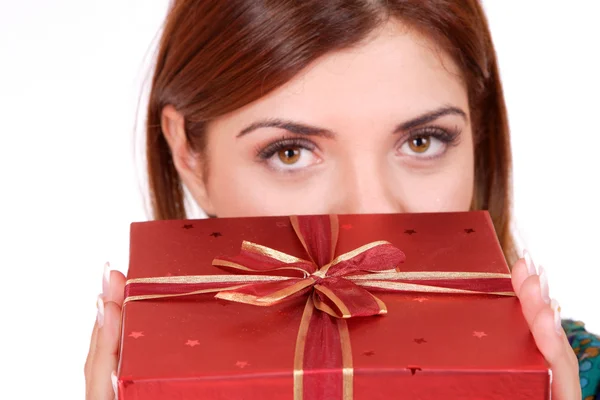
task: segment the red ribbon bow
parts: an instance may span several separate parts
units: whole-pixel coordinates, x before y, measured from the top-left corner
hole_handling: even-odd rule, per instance
[[[268,306],[279,303],[289,298],[302,295],[311,290],[314,305],[317,309],[339,318],[385,314],[387,310],[383,302],[365,289],[345,277],[385,272],[395,272],[398,265],[406,260],[404,253],[386,241],[373,242],[350,252],[334,258],[339,229],[337,216],[313,216],[309,217],[291,217],[292,226],[310,258],[310,262],[254,243],[244,242],[240,255],[233,257],[224,257],[213,260],[213,265],[234,269],[239,271],[268,272],[287,270],[296,270],[303,273],[303,277],[271,282],[249,284],[232,290],[221,291],[215,296],[218,298],[262,306]]]

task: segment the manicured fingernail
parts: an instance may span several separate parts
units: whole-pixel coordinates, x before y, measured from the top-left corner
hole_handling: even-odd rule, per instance
[[[536,267],[528,251],[524,249],[523,253],[523,257],[526,263],[527,269],[529,275],[536,275],[537,273]]]
[[[104,303],[101,296],[98,296],[97,303],[97,319],[98,327],[102,327],[103,326],[104,318]]]
[[[104,264],[103,274],[102,287],[102,296],[106,296],[109,292],[110,286],[110,274],[111,270],[109,261]]]
[[[562,333],[562,328],[560,312],[561,312],[561,308],[558,302],[554,299],[552,299],[551,302],[551,307],[553,311],[554,315],[554,322],[557,333]]]
[[[117,377],[115,371],[114,371],[112,372],[111,373],[111,381],[114,392],[115,399],[118,400],[118,382]]]
[[[549,291],[548,280],[546,271],[541,265],[539,268],[540,272],[539,277],[540,284],[541,296],[543,300],[546,304],[550,304],[551,302]]]

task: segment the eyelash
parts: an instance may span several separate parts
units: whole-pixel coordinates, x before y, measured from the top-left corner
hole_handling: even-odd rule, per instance
[[[409,133],[407,138],[403,138],[402,142],[420,137],[433,137],[441,141],[446,144],[457,145],[460,132],[457,126],[450,130],[436,126],[430,126],[422,128],[418,129]]]
[[[429,127],[420,128],[413,130],[400,139],[397,144],[401,145],[416,138],[423,137],[431,137],[436,139],[449,146],[455,146],[459,144],[460,130],[457,126],[450,130],[437,126],[427,126]],[[271,158],[280,151],[290,148],[300,148],[312,151],[318,148],[315,143],[309,140],[297,137],[284,136],[279,139],[269,144],[265,147],[257,147],[256,151],[256,155],[260,160],[265,161]],[[428,157],[420,157],[425,159]]]
[[[397,144],[402,145],[413,139],[424,137],[429,137],[434,138],[446,145],[456,147],[460,142],[460,129],[456,126],[450,130],[437,126],[427,126],[427,127],[415,129],[402,137]],[[428,157],[420,157],[425,159]]]
[[[290,137],[284,136],[276,141],[271,143],[263,148],[257,148],[256,153],[257,157],[261,160],[267,160],[274,156],[277,152],[290,148],[300,148],[305,149],[310,151],[314,151],[317,147],[312,141],[296,137]]]

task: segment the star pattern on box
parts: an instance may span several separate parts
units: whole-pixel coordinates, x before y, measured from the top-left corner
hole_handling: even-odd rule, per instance
[[[237,365],[235,366],[242,369],[245,368],[250,365],[248,362],[244,361],[237,361],[235,365]]]
[[[478,338],[480,339],[484,337],[488,336],[485,332],[481,331],[473,331],[473,336]]]
[[[215,238],[222,236],[224,236],[219,232],[213,232],[208,236],[211,236]]]
[[[200,344],[198,340],[190,340],[192,339],[186,341],[185,345],[191,347],[198,346]]]
[[[123,386],[126,388],[129,386],[134,384],[134,381],[132,380],[126,379],[122,379],[121,381]]]
[[[407,366],[407,369],[411,371],[411,375],[415,375],[417,371],[422,371],[422,368],[417,366]]]
[[[341,225],[341,228],[347,230],[349,230],[353,228],[352,224],[348,224],[350,223]]]
[[[427,343],[427,341],[423,338],[415,338],[414,341],[415,343],[420,344]]]
[[[417,231],[413,229],[408,229],[404,231],[404,233],[412,236],[412,235],[417,233]]]
[[[183,229],[187,229],[185,230],[191,229],[193,228],[193,224],[184,224],[183,227]]]
[[[465,233],[469,234],[474,233],[475,233],[475,230],[471,228],[468,228],[464,229]]]
[[[136,339],[141,338],[139,337],[144,337],[144,335],[142,331],[132,331],[128,336],[133,338]]]

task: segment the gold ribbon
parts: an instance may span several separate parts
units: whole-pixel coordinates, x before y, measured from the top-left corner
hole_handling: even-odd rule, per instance
[[[511,279],[511,274],[470,272],[441,272],[437,271],[425,272],[398,272],[393,270],[380,273],[351,275],[344,278],[355,283],[357,286],[387,290],[394,292],[465,294],[475,295],[480,294],[487,294],[501,296],[515,296],[514,292],[510,291],[502,292],[491,292],[450,288],[420,284],[395,282],[401,280],[460,280],[493,279]],[[261,275],[198,275],[194,276],[182,276],[127,279],[126,286],[148,283],[166,285],[189,284],[208,284],[231,283],[231,286],[202,289],[181,293],[126,296],[124,305],[132,301],[188,296],[200,294],[217,293],[216,298],[224,299],[262,306],[267,306],[274,304],[267,301],[258,301],[250,297],[243,299],[234,299],[227,295],[219,293],[243,287],[249,284],[288,281],[296,278],[279,276]]]

